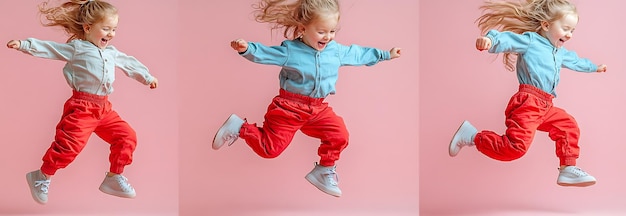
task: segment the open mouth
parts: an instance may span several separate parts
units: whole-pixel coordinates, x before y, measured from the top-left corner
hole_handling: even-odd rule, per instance
[[[329,42],[318,42],[318,47],[319,49],[323,49],[328,43]]]
[[[107,45],[110,40],[111,39],[107,39],[103,38],[101,40],[101,45],[105,46],[106,45]]]

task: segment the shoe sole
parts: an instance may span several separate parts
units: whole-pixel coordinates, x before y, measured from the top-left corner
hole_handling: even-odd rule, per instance
[[[29,190],[30,188],[32,198],[38,203],[44,205],[42,204],[46,204],[47,201],[41,200],[39,199],[34,190],[35,188],[33,184],[34,183],[33,178],[31,175],[31,173],[27,173],[26,176],[27,182],[29,186]]]
[[[464,121],[458,128],[453,137],[449,145],[449,156],[454,157],[460,152],[461,147],[460,147],[457,145],[456,144],[460,138],[460,134],[459,133],[461,129],[464,126],[469,123],[468,121]]]
[[[335,197],[340,197],[342,193],[338,193],[334,191],[329,191],[324,189],[323,184],[317,180],[314,176],[307,174],[304,178],[308,181],[318,189],[323,192],[327,194],[331,195]]]
[[[102,187],[102,186],[98,188],[100,191],[106,194],[123,198],[131,198],[131,199],[135,197],[137,195],[135,194],[128,194],[122,193],[118,191],[116,191],[107,187]]]
[[[573,183],[557,182],[558,185],[568,187],[585,187],[594,185],[596,182],[597,181],[593,181],[591,182],[585,182],[577,183]]]
[[[229,120],[231,120],[231,118],[234,118],[234,114],[231,114],[227,120],[225,121],[224,122],[218,131],[215,135],[213,139],[212,145],[212,149],[217,150],[221,148],[225,143],[226,142],[219,144],[221,143],[216,143],[216,139],[219,137],[222,137],[225,132],[225,128],[224,127]]]

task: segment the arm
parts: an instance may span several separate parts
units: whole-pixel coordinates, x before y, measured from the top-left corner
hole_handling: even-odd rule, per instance
[[[509,52],[520,53],[524,53],[527,49],[532,40],[532,36],[529,34],[519,34],[511,32],[506,31],[504,32],[500,32],[496,30],[490,30],[485,36],[477,38],[476,43],[476,48],[481,51],[486,50],[490,53],[500,53]]]
[[[272,47],[265,46],[259,43],[247,42],[242,39],[238,39],[231,42],[231,47],[235,50],[242,56],[247,59],[253,62],[261,64],[274,65],[282,66],[287,60],[288,56],[288,51],[286,46],[270,46]]]
[[[363,65],[370,66],[374,65],[381,61],[386,60],[390,60],[396,58],[400,56],[400,48],[393,48],[389,51],[386,51],[374,48],[367,47],[363,47],[356,45],[345,46],[341,45],[340,61],[342,66],[359,66]]]
[[[32,56],[44,58],[48,59],[68,61],[72,56],[74,52],[74,48],[71,44],[67,43],[58,43],[50,41],[45,41],[32,38],[24,40],[12,40],[7,43],[7,47],[21,51]]]
[[[564,49],[563,48],[563,52],[565,52],[563,59],[562,67],[568,68],[568,69],[580,72],[606,72],[606,65],[596,65],[591,62],[591,60],[584,58],[580,58],[575,52]]]
[[[116,53],[115,58],[116,67],[120,68],[127,76],[137,81],[146,85],[149,85],[151,89],[156,88],[158,84],[158,80],[150,74],[148,68],[136,59],[135,57],[126,55],[126,54],[119,51],[115,50],[117,54]],[[110,47],[114,49],[116,48]]]

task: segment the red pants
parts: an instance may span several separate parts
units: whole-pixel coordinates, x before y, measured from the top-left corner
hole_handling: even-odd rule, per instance
[[[579,154],[579,128],[574,118],[562,109],[553,106],[552,100],[553,96],[533,86],[522,84],[516,94],[512,96],[505,112],[506,118],[505,123],[507,128],[505,135],[501,136],[491,131],[482,131],[477,134],[474,141],[478,150],[488,156],[494,159],[504,161],[509,161],[517,159],[524,155],[528,149],[534,137],[536,130],[548,132],[550,138],[555,141],[556,147],[556,154],[560,161],[560,165],[575,165]]]
[[[348,139],[349,135],[344,122],[342,118],[335,114],[331,107],[320,98],[313,98],[285,91],[281,89],[279,95],[275,97],[268,108],[262,128],[258,127],[254,124],[244,123],[240,131],[240,135],[252,149],[255,153],[264,158],[274,158],[281,154],[291,142],[295,133],[300,129],[305,135],[321,139],[321,144],[318,149],[318,154],[321,158],[319,164],[323,166],[333,166],[340,157],[340,153],[348,144]]]
[[[110,165],[110,172],[117,173],[122,173],[125,166],[132,162],[132,155],[136,146],[137,140],[135,131],[130,127],[128,123],[121,119],[117,112],[113,111],[107,96],[101,96],[80,92],[74,91],[72,97],[67,100],[65,104],[62,117],[56,128],[56,132],[55,139],[43,157],[43,164],[41,168],[42,172],[49,175],[54,175],[57,170],[66,167],[72,162],[85,146],[90,136],[94,132],[105,141],[110,144],[110,153],[109,157]]]

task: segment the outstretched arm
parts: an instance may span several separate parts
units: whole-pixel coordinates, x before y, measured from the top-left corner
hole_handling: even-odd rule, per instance
[[[525,53],[534,37],[542,37],[532,32],[528,32],[520,34],[508,31],[500,32],[496,30],[490,30],[487,34],[476,39],[476,47],[479,51],[486,50],[490,53],[518,53],[522,54]]]
[[[254,63],[269,65],[276,65],[281,66],[287,61],[288,55],[288,51],[287,46],[284,42],[279,46],[266,46],[260,43],[248,42],[242,39],[237,39],[230,42],[230,46],[236,51],[243,57]]]
[[[70,60],[74,52],[74,46],[68,43],[59,43],[51,41],[46,41],[33,38],[29,38],[25,40],[10,40],[7,44],[7,48],[15,49],[27,54],[37,57],[56,60],[61,60],[65,61]]]
[[[109,46],[108,49],[113,49],[115,53],[115,66],[120,69],[129,77],[145,85],[149,85],[152,89],[157,87],[158,82],[156,78],[149,73],[149,69],[134,57],[126,54],[118,50],[114,46]]]
[[[563,58],[562,67],[564,67],[574,71],[583,72],[606,72],[607,68],[607,66],[603,64],[597,65],[593,63],[590,59],[584,58],[579,57],[574,51],[567,50],[563,48],[562,48],[565,53]]]

